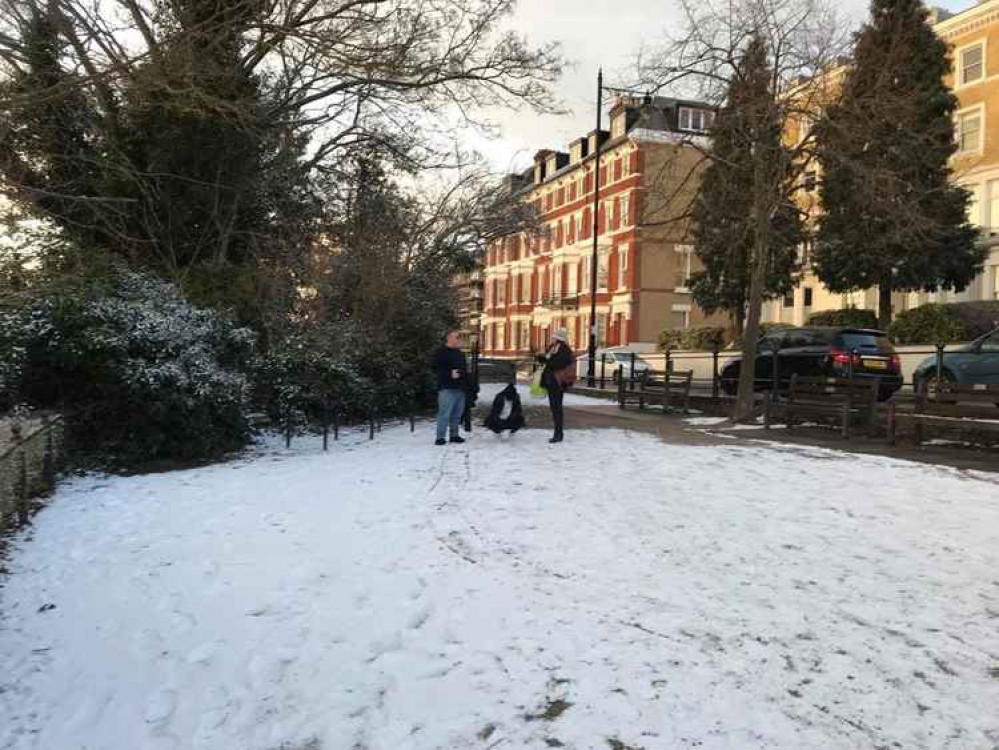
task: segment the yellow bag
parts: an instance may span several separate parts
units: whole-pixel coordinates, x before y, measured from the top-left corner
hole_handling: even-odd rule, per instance
[[[530,394],[534,397],[543,397],[547,395],[547,391],[542,384],[542,377],[544,370],[544,368],[539,367],[534,374],[530,388]]]

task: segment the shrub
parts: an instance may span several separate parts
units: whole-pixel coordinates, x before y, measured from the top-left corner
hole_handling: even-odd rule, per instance
[[[267,354],[258,358],[254,368],[255,400],[267,413],[272,423],[299,433],[322,423],[325,407],[335,408],[345,420],[365,419],[374,407],[383,415],[401,414],[426,404],[435,391],[435,384],[429,370],[429,355],[413,357],[410,353],[397,351],[391,340],[364,333],[362,327],[348,320],[322,324],[303,324],[287,332]]]
[[[683,339],[683,329],[664,329],[659,336],[658,346],[661,351],[682,349]]]
[[[877,314],[871,310],[855,308],[854,307],[838,310],[829,310],[816,313],[809,317],[809,325],[822,326],[844,326],[862,328],[877,328]]]
[[[964,341],[972,338],[972,329],[956,312],[953,305],[926,304],[899,314],[889,328],[889,335],[897,344],[934,344]]]
[[[992,331],[999,325],[999,300],[994,301],[983,301],[952,303],[943,306],[951,309],[956,316],[965,323],[968,328],[968,338],[973,339]]]
[[[0,400],[7,404],[19,401],[38,407],[64,411],[73,446],[85,461],[113,468],[126,468],[157,461],[200,461],[218,457],[245,445],[250,437],[246,416],[250,384],[245,374],[254,346],[254,334],[215,313],[190,306],[171,285],[134,273],[123,273],[110,282],[109,288],[30,302],[18,309],[8,309],[0,313],[0,359],[6,361],[12,352],[16,365],[4,368],[0,390]]]
[[[770,331],[788,329],[797,327],[796,325],[780,322],[765,322],[760,324],[760,335],[761,337]]]
[[[666,329],[660,334],[659,343],[660,350],[674,350],[711,351],[716,345],[719,349],[725,346],[728,332],[722,327],[704,326],[685,329]]]

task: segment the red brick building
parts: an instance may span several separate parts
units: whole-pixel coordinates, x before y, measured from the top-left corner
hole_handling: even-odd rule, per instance
[[[705,104],[660,98],[620,99],[611,111],[611,130],[598,133],[602,141],[598,219],[598,347],[628,345],[640,350],[654,347],[663,328],[701,325],[704,316],[694,304],[686,284],[696,260],[686,239],[687,226],[681,217],[698,185],[704,134],[712,124],[713,112]],[[481,321],[482,350],[487,356],[520,358],[542,349],[557,328],[566,328],[573,348],[582,352],[588,344],[594,167],[597,131],[570,144],[568,153],[541,150],[535,155],[533,169],[507,178],[507,187],[537,209],[541,233],[508,236],[495,241],[488,250],[484,271],[484,309]]]

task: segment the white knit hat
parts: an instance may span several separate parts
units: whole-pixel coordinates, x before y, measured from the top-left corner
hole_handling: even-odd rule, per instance
[[[553,336],[554,340],[564,342],[562,343],[567,343],[568,339],[568,335],[565,328],[559,328],[554,332]]]

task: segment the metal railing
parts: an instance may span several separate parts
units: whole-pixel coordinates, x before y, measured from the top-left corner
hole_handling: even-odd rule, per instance
[[[625,362],[605,353],[597,357],[593,384],[587,382],[587,356],[577,358],[578,386],[589,386],[600,390],[617,389],[617,379],[624,376],[627,388],[634,390],[644,369],[659,371],[693,370],[692,391],[701,398],[709,395],[716,401],[732,400],[738,387],[738,377],[725,378],[723,374],[726,365],[735,360],[742,360],[742,350],[730,349],[715,349],[707,351],[672,351],[641,353],[631,352]],[[930,355],[936,359],[935,371],[938,379],[945,365],[946,346],[939,345],[931,347],[906,347],[898,352],[902,358],[903,364],[900,374],[903,379],[897,394],[904,398],[913,396],[918,388],[918,379],[913,376],[916,366]],[[791,376],[786,357],[797,356],[790,351],[778,349],[765,356],[772,357],[769,374],[754,377],[756,391],[778,395],[786,392]],[[844,376],[852,376],[852,357]]]
[[[57,473],[62,464],[64,453],[64,421],[61,415],[42,418],[41,424],[27,431],[19,421],[11,422],[11,443],[0,455],[0,527],[25,525],[30,519],[32,499],[45,495],[55,488]]]

